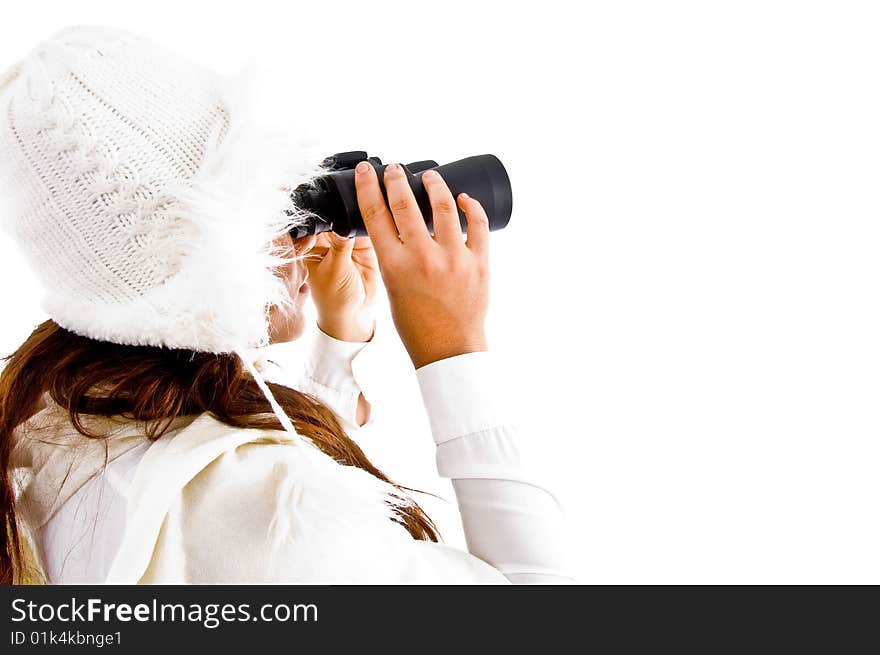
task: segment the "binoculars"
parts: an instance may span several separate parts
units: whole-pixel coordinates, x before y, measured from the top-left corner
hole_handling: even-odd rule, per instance
[[[361,161],[367,160],[376,170],[383,195],[387,198],[383,182],[385,166],[378,157],[369,157],[365,151],[350,151],[332,155],[322,162],[322,167],[328,171],[311,182],[297,187],[290,196],[296,206],[310,215],[306,223],[292,228],[289,232],[294,239],[331,230],[344,237],[366,236],[367,232],[358,206],[353,168]],[[490,154],[470,157],[440,166],[435,161],[425,160],[402,165],[405,175],[429,230],[433,233],[432,210],[428,196],[421,182],[421,174],[430,169],[436,170],[447,184],[454,197],[463,192],[479,201],[487,214],[490,230],[500,230],[508,224],[512,209],[512,194],[508,174],[498,158]],[[466,216],[458,209],[462,230],[466,231]]]

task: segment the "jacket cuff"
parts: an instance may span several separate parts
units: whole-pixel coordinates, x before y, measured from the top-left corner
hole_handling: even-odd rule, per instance
[[[306,357],[299,386],[300,390],[312,394],[331,409],[342,420],[343,426],[348,432],[356,431],[371,424],[374,419],[374,412],[370,411],[370,417],[364,425],[358,425],[356,415],[361,393],[369,401],[369,394],[364,391],[361,379],[363,369],[369,370],[370,366],[369,362],[372,342],[345,342],[331,337],[316,327]]]
[[[416,374],[422,397],[428,416],[435,443],[439,445],[457,438],[495,428],[509,423],[507,411],[502,406],[504,398],[491,354],[487,352],[474,352],[455,356],[426,365],[416,370]]]
[[[347,342],[336,339],[328,335],[316,327],[312,340],[311,347],[306,359],[304,367],[304,375],[314,382],[326,388],[335,390],[341,393],[360,393],[362,390],[355,373],[357,366],[354,361],[367,349],[371,342]]]

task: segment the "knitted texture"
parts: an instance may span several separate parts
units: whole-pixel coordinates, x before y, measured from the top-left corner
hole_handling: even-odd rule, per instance
[[[285,287],[273,273],[289,256],[272,249],[272,241],[306,216],[290,204],[290,189],[322,172],[296,135],[260,126],[247,106],[248,85],[228,81],[138,36],[104,28],[70,28],[42,44],[0,78],[0,220],[19,243],[45,287],[44,309],[58,324],[78,334],[120,344],[161,346],[219,353],[263,345],[268,341],[268,308],[290,302]]]

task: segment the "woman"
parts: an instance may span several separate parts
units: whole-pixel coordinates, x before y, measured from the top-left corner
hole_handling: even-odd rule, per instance
[[[437,173],[423,176],[435,217],[432,237],[398,165],[384,171],[385,200],[374,168],[363,161],[356,171],[357,198],[371,239],[289,239],[289,228],[306,217],[289,203],[289,188],[320,173],[285,135],[260,129],[242,102],[219,78],[134,35],[100,28],[73,28],[40,45],[0,80],[3,198],[11,203],[3,219],[47,288],[44,305],[49,316],[9,359],[0,379],[0,454],[4,475],[0,501],[5,525],[0,574],[4,583],[34,579],[55,583],[153,583],[566,582],[560,562],[560,512],[552,496],[521,473],[514,432],[495,401],[483,324],[487,304],[488,226],[477,200],[453,196]],[[470,553],[439,545],[435,526],[408,493],[375,468],[348,434],[369,419],[370,407],[352,372],[352,363],[373,336],[372,304],[380,273],[388,292],[395,326],[413,362],[437,446],[438,472],[454,481]],[[266,381],[265,344],[297,338],[305,329],[302,307],[310,293],[317,308],[318,332],[298,389]],[[468,218],[467,241],[459,229],[456,202]]]

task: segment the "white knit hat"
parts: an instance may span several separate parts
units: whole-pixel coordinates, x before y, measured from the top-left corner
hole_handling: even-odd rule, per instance
[[[236,352],[267,343],[269,306],[290,301],[284,286],[272,271],[285,261],[271,250],[271,241],[305,217],[295,209],[291,217],[290,189],[321,172],[296,136],[259,127],[243,106],[249,93],[155,44],[131,34],[104,28],[69,28],[42,44],[0,78],[0,221],[11,230],[47,289],[43,309],[61,326],[80,335],[121,344],[162,346],[217,353]]]

